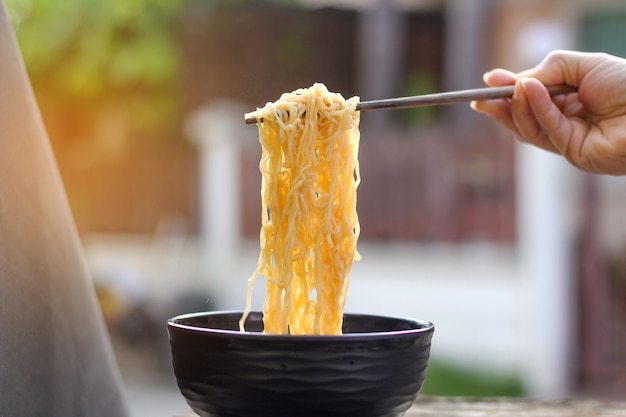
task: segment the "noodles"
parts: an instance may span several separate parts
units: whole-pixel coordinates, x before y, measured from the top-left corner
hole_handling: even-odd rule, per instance
[[[359,130],[359,113],[356,109],[358,97],[346,100],[339,94],[329,92],[323,84],[318,83],[309,88],[283,94],[278,101],[271,103],[249,115],[257,118],[262,152],[260,167],[262,175],[262,225],[260,235],[260,253],[256,269],[249,281],[246,311],[240,322],[241,331],[251,307],[251,295],[253,283],[259,275],[265,275],[267,291],[263,309],[264,333],[309,335],[316,334],[340,334],[347,291],[349,286],[352,263],[360,258],[356,246],[360,230],[356,207],[356,190],[360,181],[358,162]]]

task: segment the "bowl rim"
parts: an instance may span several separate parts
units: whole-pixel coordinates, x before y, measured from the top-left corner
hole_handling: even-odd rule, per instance
[[[221,329],[193,326],[176,322],[181,320],[198,317],[231,315],[236,314],[242,315],[244,312],[240,310],[216,310],[210,311],[187,313],[175,316],[167,320],[167,324],[168,328],[174,328],[195,333],[204,333],[219,336],[224,336],[251,339],[262,339],[300,341],[342,341],[354,339],[364,340],[379,339],[386,339],[392,337],[399,337],[414,336],[418,334],[426,334],[434,332],[434,324],[429,321],[401,316],[370,314],[353,313],[347,312],[343,316],[356,316],[368,318],[401,320],[414,323],[420,326],[419,328],[376,332],[367,332],[349,333],[338,335],[289,335],[269,334],[258,332]],[[258,311],[250,311],[250,314],[262,314]]]

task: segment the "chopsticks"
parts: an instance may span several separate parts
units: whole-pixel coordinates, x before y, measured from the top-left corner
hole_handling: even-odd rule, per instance
[[[364,101],[357,104],[356,110],[363,112],[388,109],[399,109],[426,106],[441,105],[465,102],[509,98],[513,97],[514,86],[506,86],[502,87],[492,87],[472,89],[441,93],[368,101]],[[551,96],[577,92],[577,88],[567,85],[557,85],[546,87]],[[246,124],[254,124],[263,121],[253,117],[248,117],[244,119]]]

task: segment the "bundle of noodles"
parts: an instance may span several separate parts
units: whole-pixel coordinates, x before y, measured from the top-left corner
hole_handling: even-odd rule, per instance
[[[356,245],[360,230],[356,207],[356,192],[360,179],[358,161],[359,133],[359,113],[356,109],[358,97],[345,100],[339,93],[330,93],[323,84],[317,83],[311,87],[283,94],[280,99],[246,116],[257,118],[262,154],[260,169],[262,176],[262,225],[260,235],[260,254],[257,267],[249,282],[246,312],[239,323],[242,331],[251,305],[252,284],[259,275],[265,275],[267,291],[263,309],[264,333],[309,335],[316,334],[341,334],[344,308],[350,280],[352,262],[359,259]]]

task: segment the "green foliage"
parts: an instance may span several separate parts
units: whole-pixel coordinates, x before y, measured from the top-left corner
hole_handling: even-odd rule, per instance
[[[408,127],[427,127],[435,122],[439,111],[438,106],[426,106],[400,110],[399,115],[402,124]],[[409,73],[401,95],[408,96],[430,94],[437,91],[437,84],[434,76],[421,71],[415,71],[410,74]]]
[[[122,107],[128,119],[127,126],[131,131],[138,131],[172,129],[180,108],[180,60],[176,30],[177,18],[184,8],[205,7],[270,2],[296,4],[297,0],[5,0],[11,22],[15,30],[22,54],[45,117],[52,113],[44,106],[54,102],[54,114],[62,113],[65,120],[83,112],[83,124],[95,129],[95,121],[85,120],[84,108],[88,107],[91,114],[95,115],[102,107]],[[71,132],[61,132],[60,136],[68,138],[76,134]],[[293,50],[295,45],[286,45]]]
[[[511,397],[523,395],[523,389],[520,379],[514,376],[504,375],[497,375],[478,370],[470,369],[462,369],[444,362],[431,360],[429,366],[426,379],[422,390],[422,394],[429,395],[466,396],[475,397],[498,396],[504,396]]]
[[[95,141],[103,124],[101,114],[114,107],[126,119],[123,123],[125,135],[133,138],[158,136],[153,132],[160,132],[162,137],[174,137],[168,132],[175,132],[179,108],[179,53],[175,32],[178,14],[186,4],[184,0],[4,0],[36,95],[53,144],[62,147],[75,140]]]
[[[270,3],[281,4],[298,4],[300,0],[192,0],[192,2],[201,5],[227,5],[225,6],[232,5],[259,4],[266,4]]]
[[[172,83],[177,71],[177,55],[172,31],[174,17],[184,3],[173,0],[6,0],[7,6],[27,68],[34,82],[41,81],[39,77],[45,77],[45,84],[60,93],[83,96],[96,96],[104,93],[107,89],[150,88],[159,88]]]

